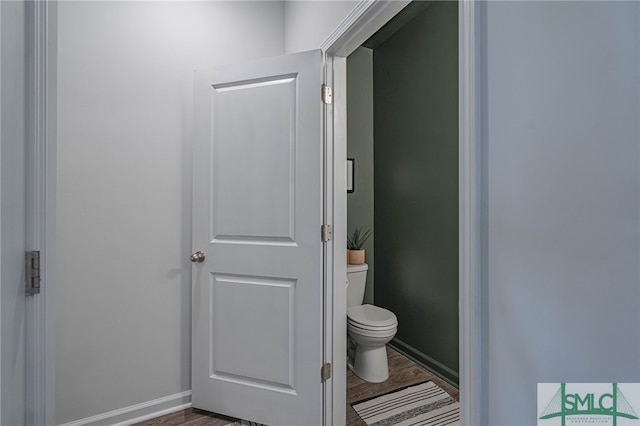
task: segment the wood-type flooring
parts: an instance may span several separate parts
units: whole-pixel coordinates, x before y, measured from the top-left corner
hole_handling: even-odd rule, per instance
[[[384,382],[377,384],[366,382],[356,376],[351,370],[347,370],[347,401],[346,424],[350,426],[366,426],[351,406],[352,403],[429,380],[433,381],[455,399],[459,399],[458,389],[419,366],[401,354],[387,346],[390,378]],[[189,408],[181,411],[138,423],[132,426],[223,426],[237,420],[229,417],[196,409]]]

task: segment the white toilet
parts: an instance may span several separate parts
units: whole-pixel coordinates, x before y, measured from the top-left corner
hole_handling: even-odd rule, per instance
[[[368,265],[347,265],[347,322],[348,344],[348,365],[356,375],[366,381],[378,383],[385,381],[388,377],[388,366],[386,349],[385,345],[395,336],[398,324],[396,315],[383,308],[363,303]]]

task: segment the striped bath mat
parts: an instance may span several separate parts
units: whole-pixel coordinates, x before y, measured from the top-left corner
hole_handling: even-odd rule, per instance
[[[451,397],[431,381],[359,402],[353,403],[352,406],[368,426],[407,425],[428,425],[432,426],[459,425],[459,403]]]

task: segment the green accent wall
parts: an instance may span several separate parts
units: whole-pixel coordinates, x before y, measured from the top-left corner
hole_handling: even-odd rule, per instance
[[[362,47],[358,47],[347,59],[347,157],[355,160],[354,175],[354,193],[347,193],[347,232],[351,235],[356,227],[360,227],[364,230],[369,229],[374,230],[374,186],[373,165],[374,161],[373,132],[373,50]],[[364,303],[374,303],[374,251],[375,231],[364,245],[366,260],[369,267],[365,292]]]
[[[456,1],[435,2],[374,49],[373,59],[374,101],[374,188],[375,269],[375,304],[390,309],[398,316],[399,326],[393,345],[454,382],[458,382],[458,161],[458,8]]]

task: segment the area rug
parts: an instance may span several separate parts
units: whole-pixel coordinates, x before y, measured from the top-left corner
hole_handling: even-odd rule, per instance
[[[253,422],[252,422],[244,420],[237,420],[236,422],[230,423],[224,426],[267,426],[259,423]]]
[[[237,420],[236,422],[230,423],[224,426],[267,426],[259,423],[253,422],[252,422],[244,420]]]
[[[443,390],[432,382],[428,381],[420,384],[351,404],[357,413],[368,426],[413,425],[432,426],[459,425],[459,403],[451,397]]]

